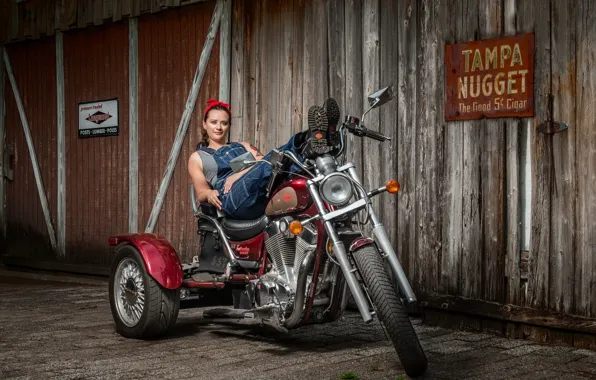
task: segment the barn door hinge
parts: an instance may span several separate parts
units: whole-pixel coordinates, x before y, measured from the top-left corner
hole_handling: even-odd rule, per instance
[[[4,177],[9,181],[14,181],[14,146],[10,145],[7,145],[4,152],[3,163],[3,173],[0,174]]]
[[[543,122],[538,126],[537,131],[544,134],[552,134],[563,131],[568,129],[568,124],[564,122],[559,122],[553,121],[553,113],[554,95],[549,93],[548,98],[548,107],[547,120]]]

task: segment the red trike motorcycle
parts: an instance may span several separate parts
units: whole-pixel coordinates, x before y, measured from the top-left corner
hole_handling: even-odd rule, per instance
[[[338,145],[334,151],[301,161],[292,152],[275,150],[268,164],[272,165],[272,174],[267,189],[268,204],[264,215],[256,220],[228,220],[209,204],[196,205],[194,190],[191,185],[191,202],[201,238],[201,252],[191,263],[181,263],[175,250],[167,240],[154,234],[125,234],[109,238],[109,243],[117,250],[110,277],[110,304],[117,331],[123,336],[133,338],[152,338],[163,334],[176,323],[181,301],[199,298],[215,292],[231,291],[233,307],[207,309],[202,315],[215,323],[267,326],[283,332],[313,323],[334,322],[342,316],[351,294],[364,322],[369,323],[377,316],[409,376],[419,376],[427,369],[427,360],[406,311],[405,304],[415,302],[416,298],[382,224],[373,209],[370,198],[383,192],[397,193],[400,185],[393,179],[384,186],[370,191],[364,188],[352,163],[340,163],[346,147],[345,133],[384,141],[389,139],[378,132],[368,130],[361,122],[369,111],[393,99],[391,86],[374,93],[368,97],[370,107],[359,119],[348,114],[338,131]],[[373,239],[363,235],[361,215],[367,215],[365,223],[371,223]],[[301,173],[289,176],[283,169],[292,163],[301,167]],[[237,170],[241,170],[256,162],[243,159]]]

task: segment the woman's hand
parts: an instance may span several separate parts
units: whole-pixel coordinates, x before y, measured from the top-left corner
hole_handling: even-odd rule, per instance
[[[242,176],[240,175],[245,173],[242,172],[236,173],[229,176],[226,180],[224,186],[224,194],[227,194],[230,190],[231,189],[233,184]]]
[[[220,210],[222,209],[222,204],[220,200],[219,199],[219,192],[216,190],[212,190],[208,192],[207,197],[207,202],[215,207]]]

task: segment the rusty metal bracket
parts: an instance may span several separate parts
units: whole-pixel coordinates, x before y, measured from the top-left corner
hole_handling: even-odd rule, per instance
[[[543,122],[537,127],[537,132],[545,134],[553,134],[568,129],[568,124],[563,122],[557,122],[552,120],[554,112],[553,110],[554,106],[554,96],[551,92],[548,96],[547,120]]]
[[[563,131],[567,129],[568,129],[568,124],[563,122],[557,122],[549,120],[547,120],[540,124],[537,130],[539,133],[548,134],[552,134]]]

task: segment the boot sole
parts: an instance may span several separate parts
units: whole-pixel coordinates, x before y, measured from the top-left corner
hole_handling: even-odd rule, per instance
[[[328,151],[327,133],[328,127],[328,119],[324,109],[315,105],[310,108],[308,114],[308,122],[310,133],[310,139],[309,143],[311,148],[315,153],[322,154]]]
[[[337,102],[334,98],[330,98],[325,101],[324,107],[327,115],[329,127],[328,140],[328,144],[331,146],[337,146],[340,142],[339,132],[337,130],[337,126],[339,122],[340,116],[340,111],[339,106]]]

